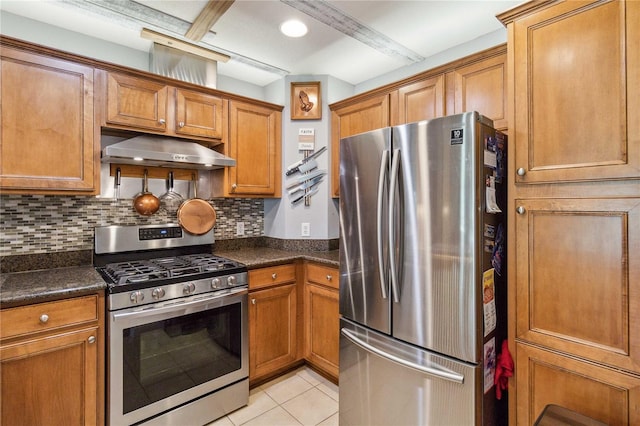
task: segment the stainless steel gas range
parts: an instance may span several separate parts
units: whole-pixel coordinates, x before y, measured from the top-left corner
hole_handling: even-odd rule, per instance
[[[94,265],[108,283],[107,308],[107,415],[109,425],[192,425],[208,423],[248,403],[248,341],[247,270],[244,265],[212,254],[213,232],[198,236],[186,233],[178,224],[142,226],[109,226],[95,228]]]

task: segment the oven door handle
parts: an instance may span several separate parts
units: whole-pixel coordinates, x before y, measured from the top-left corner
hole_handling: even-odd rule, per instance
[[[207,297],[196,297],[196,299],[183,302],[179,301],[167,304],[163,304],[162,306],[152,305],[150,307],[137,310],[112,314],[112,318],[114,322],[127,321],[135,318],[137,320],[151,316],[156,316],[166,314],[170,314],[171,317],[179,316],[201,311],[207,309],[224,306],[238,300],[238,296],[246,295],[248,292],[247,288],[241,289],[233,289],[223,295],[218,294]]]

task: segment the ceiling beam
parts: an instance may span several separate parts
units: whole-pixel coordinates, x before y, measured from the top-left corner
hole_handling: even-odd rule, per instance
[[[144,28],[150,28],[158,32],[169,33],[176,38],[180,39],[189,30],[189,23],[185,21],[154,9],[132,0],[58,0],[63,6],[83,11],[88,14],[110,20],[122,26],[139,32]],[[289,75],[289,71],[221,48],[216,46],[214,33],[209,32],[196,44],[206,49],[213,49],[220,53],[230,56],[231,60],[280,76]]]
[[[281,2],[290,6],[298,10],[340,32],[357,40],[370,47],[386,55],[400,60],[406,63],[414,63],[423,61],[425,58],[419,54],[396,42],[383,34],[347,15],[329,2],[325,0],[281,0]]]
[[[235,0],[209,0],[202,10],[196,18],[185,35],[186,38],[196,41],[200,41],[211,28],[233,4]]]

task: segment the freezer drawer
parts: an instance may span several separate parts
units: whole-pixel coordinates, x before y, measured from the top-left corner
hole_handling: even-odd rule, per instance
[[[361,425],[450,425],[454,426],[481,424],[481,372],[480,367],[446,358],[409,345],[342,319],[341,323],[339,395],[340,400],[339,419],[340,426]]]

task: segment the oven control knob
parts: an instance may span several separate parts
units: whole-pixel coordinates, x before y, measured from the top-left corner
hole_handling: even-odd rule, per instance
[[[160,299],[165,296],[165,290],[161,288],[157,288],[152,291],[152,295],[153,299],[157,300]]]
[[[220,287],[221,282],[219,278],[214,278],[211,283],[211,285],[212,289],[216,289]]]
[[[234,275],[230,275],[232,276],[227,277],[227,282],[228,286],[232,286],[236,284],[236,277]]]
[[[139,291],[135,291],[131,293],[130,298],[131,302],[135,304],[142,302],[144,300],[144,296],[143,292]]]
[[[187,283],[189,284],[184,284],[183,289],[183,294],[187,295],[194,292],[195,290],[195,284],[193,283]]]

